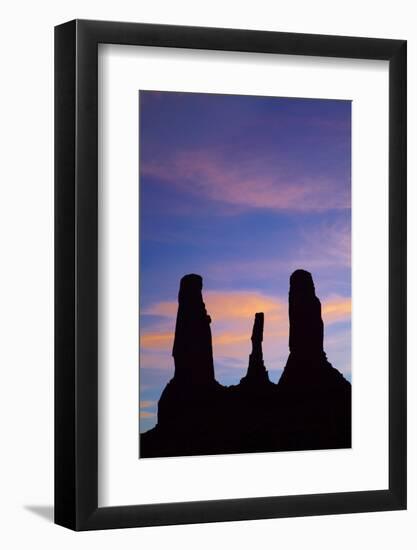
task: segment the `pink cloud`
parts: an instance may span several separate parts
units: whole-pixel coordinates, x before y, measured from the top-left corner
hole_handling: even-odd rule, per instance
[[[173,332],[162,332],[158,330],[153,332],[142,331],[140,338],[140,345],[142,349],[154,349],[158,350],[163,349],[167,349],[172,346],[173,336]]]
[[[279,167],[273,175],[263,173],[261,167],[272,164],[270,160],[250,159],[245,161],[233,162],[220,156],[202,151],[188,151],[179,153],[172,157],[141,164],[141,175],[154,177],[195,195],[201,196],[237,207],[292,211],[309,211],[320,212],[332,209],[344,209],[350,207],[348,190],[342,191],[339,187],[335,193],[333,180],[327,179],[313,179],[308,177],[296,178],[287,176]]]
[[[345,298],[335,297],[327,300],[323,303],[322,308],[322,315],[325,325],[328,325],[339,322],[349,320],[351,316],[351,298]]]

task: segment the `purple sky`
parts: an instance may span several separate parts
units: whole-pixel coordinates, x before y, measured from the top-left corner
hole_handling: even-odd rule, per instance
[[[253,317],[256,311],[265,311],[264,359],[272,381],[278,381],[288,355],[288,326],[287,305],[289,276],[297,267],[312,271],[318,297],[322,302],[325,331],[325,348],[330,362],[350,380],[350,307],[351,285],[350,258],[351,102],[346,101],[140,91],[140,430],[145,431],[155,424],[157,404],[161,391],[173,374],[172,348],[179,280],[184,274],[193,272],[202,275],[204,280],[203,296],[211,318],[216,378],[225,385],[237,384],[247,368]]]

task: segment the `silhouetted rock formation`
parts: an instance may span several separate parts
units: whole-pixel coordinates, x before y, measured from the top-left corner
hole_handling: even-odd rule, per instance
[[[289,305],[289,320],[290,324],[289,343],[289,348],[291,353],[295,353],[299,356],[308,358],[317,357],[323,353],[323,323],[321,315],[321,304],[315,293],[315,289],[312,277],[309,272],[302,270],[297,270],[290,276]]]
[[[312,276],[308,271],[298,270],[291,275],[289,297],[289,314],[290,330],[289,343],[290,353],[284,370],[278,383],[278,390],[281,403],[287,413],[291,415],[290,429],[284,430],[288,439],[294,442],[298,439],[300,445],[309,441],[311,446],[319,441],[321,447],[349,447],[351,443],[351,385],[328,361],[323,348],[323,323],[321,315],[321,303],[316,296]]]
[[[252,343],[252,351],[249,357],[249,364],[246,376],[241,379],[241,383],[258,385],[266,383],[270,383],[267,371],[264,365],[262,347],[264,324],[264,312],[255,313],[255,317],[251,339]]]
[[[202,277],[193,274],[182,277],[178,299],[179,302],[173,351],[175,374],[163,391],[158,404],[158,423],[154,428],[141,435],[140,457],[175,456],[272,451],[344,448],[351,446],[351,385],[328,361],[323,348],[323,325],[320,302],[316,295],[311,273],[298,269],[291,275],[289,292],[290,352],[284,371],[277,385],[271,382],[263,361],[262,349],[264,314],[256,312],[252,335],[252,346],[247,373],[237,386],[224,387],[215,381],[210,323],[202,297]]]
[[[184,276],[181,280],[178,301],[178,308],[173,349],[173,354],[175,366],[175,380],[193,384],[206,384],[214,382],[214,374],[211,331],[210,326],[211,320],[207,313],[202,297],[202,277],[194,274]]]
[[[177,442],[192,433],[194,441],[212,429],[214,419],[218,413],[216,404],[218,391],[221,386],[215,381],[214,374],[211,331],[210,326],[211,320],[207,313],[202,297],[202,279],[200,275],[191,274],[183,277],[180,282],[180,288],[178,296],[178,309],[173,350],[172,354],[174,359],[175,369],[174,377],[167,385],[161,395],[158,405],[158,428],[167,434],[163,439],[176,433]]]

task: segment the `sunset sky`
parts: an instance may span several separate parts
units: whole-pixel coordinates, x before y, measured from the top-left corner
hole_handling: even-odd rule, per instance
[[[226,385],[237,384],[247,370],[254,313],[265,312],[264,361],[272,381],[277,383],[288,356],[288,288],[290,273],[299,268],[311,271],[322,306],[325,326],[325,348],[329,361],[350,380],[350,298],[351,294],[350,253],[351,103],[346,101],[140,91],[139,95],[140,109],[140,430],[145,431],[155,424],[157,404],[161,391],[174,374],[172,347],[180,277],[188,273],[197,273],[203,276],[203,296],[212,324],[215,373],[218,381]]]

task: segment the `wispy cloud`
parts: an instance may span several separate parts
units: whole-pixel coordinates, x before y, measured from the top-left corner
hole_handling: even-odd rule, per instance
[[[322,306],[322,314],[323,320],[325,325],[328,325],[349,320],[351,316],[351,299],[349,298],[334,297],[326,300]]]
[[[142,349],[167,349],[171,345],[172,347],[173,337],[173,332],[158,332],[160,331],[150,332],[142,331],[140,339],[140,344]]]
[[[140,400],[140,409],[139,413],[141,418],[145,419],[146,418],[152,418],[156,417],[157,402],[152,400]],[[150,409],[152,410],[147,410]]]
[[[329,277],[337,270],[343,269],[348,270],[351,264],[351,236],[349,218],[344,220],[322,223],[308,231],[301,227],[295,237],[296,245],[278,257],[267,257],[263,256],[257,257],[255,249],[252,255],[242,259],[227,259],[220,261],[212,261],[205,268],[206,275],[219,282],[241,280],[246,274],[250,274],[250,280],[253,285],[262,281],[269,281],[274,280],[278,281],[297,269],[305,269],[312,272],[313,276],[319,272],[321,276],[313,279],[323,282],[323,274]],[[344,275],[344,281],[349,282],[348,275]]]
[[[351,231],[349,219],[343,221],[331,222],[323,222],[312,230],[301,230],[300,246],[298,251],[299,259],[303,258],[306,263],[310,265],[315,262],[316,266],[337,267],[350,267],[351,263]]]
[[[140,169],[141,175],[156,178],[183,191],[209,199],[247,209],[263,209],[283,211],[311,212],[345,209],[351,207],[348,186],[340,188],[331,178],[313,178],[303,175],[286,174],[284,168],[277,165],[276,159],[249,158],[245,160],[230,160],[210,151],[199,151],[191,150],[178,152],[170,157],[159,158],[152,161],[143,162]],[[265,173],[265,166],[270,166],[269,170]]]
[[[155,406],[156,404],[156,402],[152,400],[142,400],[140,404],[140,408],[143,409],[147,409]]]
[[[169,371],[174,369],[171,353],[174,334],[170,333],[170,342],[165,346],[156,347],[150,348],[141,346],[140,351],[140,369],[150,369],[155,372]]]
[[[156,412],[152,412],[146,411],[141,410],[140,413],[140,417],[143,418],[152,418],[156,417]]]

